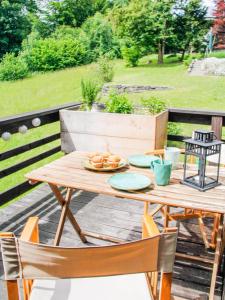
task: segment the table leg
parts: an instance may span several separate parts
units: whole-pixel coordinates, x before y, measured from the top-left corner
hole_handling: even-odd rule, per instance
[[[220,259],[223,249],[222,237],[223,229],[224,229],[223,226],[223,215],[221,215],[220,218],[218,230],[217,236],[217,240],[216,245],[214,262],[212,276],[210,289],[209,300],[213,300],[214,298],[215,289],[216,283],[216,279],[219,266]]]
[[[82,241],[82,242],[86,243],[88,241],[87,240],[82,232],[80,227],[69,208],[69,204],[72,194],[73,190],[72,189],[68,189],[67,192],[66,199],[64,199],[58,187],[52,184],[49,184],[50,187],[59,203],[62,207],[62,212],[60,217],[60,221],[58,226],[56,235],[55,239],[54,244],[57,245],[59,244],[64,225],[66,216],[67,216],[70,222]]]

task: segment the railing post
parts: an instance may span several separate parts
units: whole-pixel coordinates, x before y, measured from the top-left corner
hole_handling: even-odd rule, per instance
[[[219,141],[222,137],[222,131],[223,121],[223,117],[217,116],[212,116],[211,123],[211,127],[213,131],[214,131],[217,138]]]

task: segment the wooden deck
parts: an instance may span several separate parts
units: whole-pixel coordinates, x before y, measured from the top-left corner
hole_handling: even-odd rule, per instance
[[[141,222],[143,211],[143,203],[137,201],[133,201],[105,196],[87,192],[78,191],[72,200],[70,206],[78,221],[82,228],[93,232],[106,234],[126,240],[132,240],[141,238]],[[42,185],[18,201],[1,210],[0,211],[0,231],[12,231],[17,235],[19,235],[26,221],[29,216],[39,216],[40,220],[40,237],[42,243],[52,244],[60,214],[60,208],[47,185]],[[173,289],[173,294],[184,299],[207,299],[206,295],[208,291],[211,277],[211,269],[205,265],[176,260],[174,272]],[[213,251],[206,251],[200,235],[198,226],[194,220],[178,222],[179,232],[179,236],[177,250],[181,252],[209,258],[213,256]],[[70,224],[66,223],[61,242],[61,245],[70,246],[83,246]],[[222,295],[223,281],[223,265],[221,265],[221,269],[218,275],[215,300],[221,299]],[[105,242],[89,238],[88,246],[106,244]],[[0,299],[5,300],[4,283],[0,282]],[[156,215],[156,220],[160,226],[161,219],[160,215]],[[2,277],[2,265],[0,260],[0,274]],[[211,225],[211,220],[208,220],[208,229]]]

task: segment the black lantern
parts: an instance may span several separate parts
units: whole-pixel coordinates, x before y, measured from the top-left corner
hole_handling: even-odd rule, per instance
[[[198,130],[194,132],[194,136],[192,139],[188,139],[184,140],[185,144],[185,149],[184,172],[184,178],[182,183],[197,189],[203,191],[213,188],[219,184],[219,178],[220,156],[222,142],[215,139],[215,135],[213,131]],[[188,158],[190,156],[194,156],[197,158],[196,161],[197,166],[196,170],[196,174],[189,172],[187,164]],[[207,157],[217,154],[218,160],[216,167],[216,171],[215,168],[212,172],[212,169],[208,168]]]

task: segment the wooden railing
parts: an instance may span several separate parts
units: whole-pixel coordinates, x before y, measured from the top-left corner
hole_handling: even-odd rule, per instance
[[[13,134],[17,133],[20,126],[24,125],[29,129],[34,128],[31,121],[35,118],[39,118],[41,121],[41,126],[59,121],[59,110],[67,108],[78,107],[81,105],[78,103],[70,103],[66,105],[56,107],[52,109],[41,110],[16,116],[4,118],[0,119],[0,136],[5,132],[9,132]],[[225,112],[182,109],[171,108],[169,111],[169,122],[193,124],[210,125],[215,132],[218,138],[221,138],[222,134],[222,127],[225,126]],[[52,142],[60,139],[60,132],[54,134],[18,147],[4,152],[0,153],[0,162],[16,156]],[[37,155],[18,163],[4,169],[0,168],[0,179],[4,178],[12,174],[46,158],[56,153],[60,152],[61,148],[59,145]],[[28,191],[33,187],[26,181],[23,182],[4,191],[0,195],[0,206]],[[174,135],[169,135],[167,140],[180,142],[188,136]]]
[[[218,111],[208,111],[198,110],[188,109],[170,108],[169,111],[169,121],[172,122],[180,123],[191,124],[210,125],[212,130],[214,131],[218,139],[222,139],[222,129],[224,125],[225,127],[225,111],[220,112]],[[168,140],[173,141],[183,141],[188,136],[174,135],[168,135]]]
[[[11,117],[3,118],[0,119],[0,136],[5,132],[12,134],[18,133],[18,128],[23,125],[30,129],[36,128],[32,125],[32,121],[36,118],[40,118],[41,124],[37,128],[41,126],[59,121],[59,110],[67,108],[75,107],[79,107],[81,105],[78,103],[68,103],[70,104],[55,107],[50,109],[40,110]],[[4,161],[10,158],[15,157],[20,154],[30,151],[41,146],[46,145],[52,142],[60,139],[60,132],[59,132],[43,138],[29,143],[4,152],[0,153],[0,162]],[[37,155],[23,161],[15,164],[4,169],[0,168],[0,180],[31,165],[55,154],[61,151],[61,147],[59,145]],[[34,187],[29,184],[28,181],[25,181],[4,191],[0,195],[0,206],[17,197]]]

